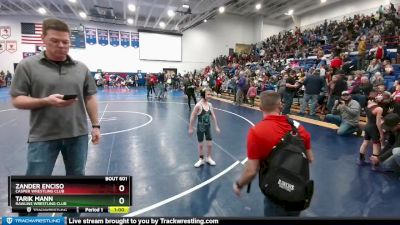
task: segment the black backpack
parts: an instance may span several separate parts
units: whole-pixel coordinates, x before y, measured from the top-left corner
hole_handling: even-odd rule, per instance
[[[299,134],[297,129],[291,119],[287,118],[292,127],[292,131],[288,132],[273,149],[269,157],[260,163],[259,178],[259,186],[264,195],[274,202],[278,204],[289,211],[298,211],[303,210],[309,207],[313,193],[314,187],[313,181],[309,179],[309,163],[305,153],[306,149],[303,141]]]

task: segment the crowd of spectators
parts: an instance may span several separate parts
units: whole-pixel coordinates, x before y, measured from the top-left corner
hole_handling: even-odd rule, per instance
[[[315,27],[302,30],[297,27],[293,30],[281,32],[257,44],[253,44],[248,52],[236,53],[215,58],[211,64],[195,76],[201,86],[210,86],[218,96],[223,91],[234,95],[234,104],[250,103],[254,107],[254,94],[266,90],[275,90],[281,94],[284,105],[282,113],[287,114],[291,113],[293,101],[297,97],[300,104],[299,114],[338,125],[337,135],[344,135],[354,134],[361,135],[363,128],[365,140],[371,141],[371,131],[374,145],[379,142],[379,151],[374,151],[372,162],[376,159],[386,140],[381,128],[382,123],[380,119],[389,114],[400,115],[400,67],[399,63],[400,13],[391,2],[387,7],[380,6],[375,14],[367,15],[356,15],[344,18],[340,21],[327,21]],[[367,129],[360,124],[360,116],[368,116]],[[360,149],[360,161],[364,161],[364,148],[364,144]],[[378,106],[382,111],[377,111]]]

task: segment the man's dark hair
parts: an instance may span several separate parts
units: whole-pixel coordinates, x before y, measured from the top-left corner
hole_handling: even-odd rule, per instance
[[[43,21],[43,35],[47,35],[47,31],[49,30],[53,30],[57,31],[66,32],[70,33],[70,30],[67,24],[64,22],[58,19],[47,19]]]

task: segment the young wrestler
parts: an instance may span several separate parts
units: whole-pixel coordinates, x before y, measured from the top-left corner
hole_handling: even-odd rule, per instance
[[[211,98],[211,90],[205,87],[200,93],[201,99],[195,106],[190,118],[189,129],[189,135],[192,135],[194,131],[193,127],[196,115],[198,116],[197,131],[198,145],[199,159],[194,165],[196,168],[202,166],[206,162],[213,166],[216,165],[215,161],[211,158],[212,148],[211,123],[210,124],[211,117],[214,121],[215,127],[217,133],[220,133],[220,131],[211,103],[207,101]],[[205,136],[207,148],[207,156],[208,157],[204,158],[203,148],[203,144],[204,136]]]

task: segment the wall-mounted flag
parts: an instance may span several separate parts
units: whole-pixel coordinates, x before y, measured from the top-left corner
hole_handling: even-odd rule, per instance
[[[27,44],[44,45],[44,43],[42,41],[42,36],[41,38],[42,32],[42,24],[38,23],[21,23],[21,43],[23,44]]]

